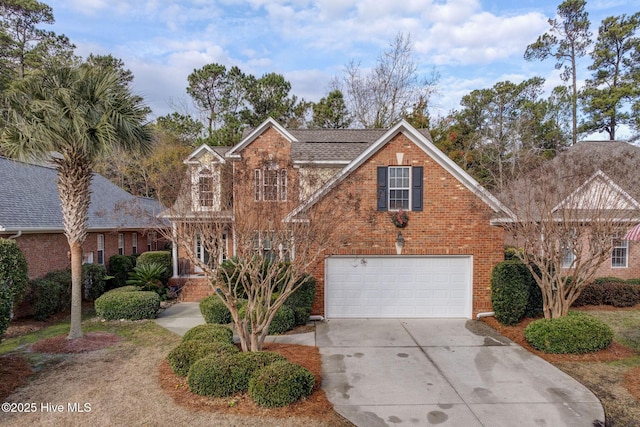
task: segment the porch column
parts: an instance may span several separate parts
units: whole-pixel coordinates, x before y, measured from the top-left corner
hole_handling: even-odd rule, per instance
[[[175,221],[172,225],[172,263],[173,277],[175,278],[179,277],[178,261],[178,257],[177,234],[177,227]]]

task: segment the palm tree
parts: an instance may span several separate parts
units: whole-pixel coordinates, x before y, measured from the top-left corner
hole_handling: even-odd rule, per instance
[[[130,149],[148,149],[151,139],[151,128],[145,123],[147,111],[140,97],[134,96],[113,68],[84,64],[80,65],[53,67],[36,72],[14,82],[7,93],[9,112],[8,124],[2,131],[0,142],[3,152],[12,158],[49,160],[56,164],[59,196],[61,201],[64,229],[70,248],[72,279],[71,327],[68,338],[73,339],[82,337],[81,316],[82,285],[81,280],[82,244],[86,240],[92,170],[96,160],[110,153],[115,146]]]

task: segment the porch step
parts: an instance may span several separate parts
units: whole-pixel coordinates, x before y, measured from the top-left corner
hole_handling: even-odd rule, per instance
[[[178,301],[183,302],[198,302],[215,292],[210,285],[208,280],[201,278],[189,278],[185,279],[180,279],[176,280],[170,279],[170,285],[175,284],[180,286],[181,290],[178,297]]]

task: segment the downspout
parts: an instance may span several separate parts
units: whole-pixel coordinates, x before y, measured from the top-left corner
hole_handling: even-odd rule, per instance
[[[320,315],[312,315],[309,317],[309,321],[324,321],[324,317]]]
[[[22,235],[22,230],[18,230],[17,234],[13,235],[8,237],[8,239],[12,239],[14,240],[18,238]]]
[[[482,318],[487,317],[491,317],[495,315],[495,312],[480,312],[482,313],[478,313],[476,317],[476,320],[480,320]]]

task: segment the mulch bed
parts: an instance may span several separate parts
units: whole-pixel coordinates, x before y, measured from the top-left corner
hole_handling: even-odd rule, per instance
[[[316,379],[313,393],[307,398],[283,408],[263,408],[254,403],[248,395],[240,394],[224,398],[217,398],[197,395],[190,392],[188,386],[186,377],[181,377],[174,374],[165,358],[159,367],[160,384],[163,390],[170,395],[177,404],[196,410],[215,412],[222,411],[226,414],[278,417],[283,418],[299,416],[320,420],[324,419],[329,420],[336,416],[332,406],[321,389],[321,357],[317,347],[288,344],[267,343],[262,350],[277,352],[287,358],[290,362],[298,364],[310,370]]]
[[[606,362],[625,359],[638,354],[634,350],[620,344],[614,342],[606,349],[595,352],[583,354],[552,354],[541,352],[530,345],[526,340],[524,336],[524,330],[534,319],[528,318],[524,319],[515,326],[505,326],[501,324],[493,317],[486,317],[481,320],[501,334],[538,356],[552,363],[569,362]]]
[[[0,400],[4,401],[8,396],[12,394],[14,390],[26,383],[27,378],[33,374],[34,372],[29,363],[28,360],[20,356],[0,356],[0,378],[3,378],[0,382]]]

